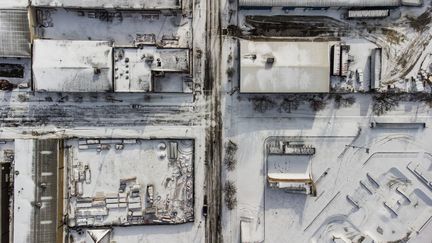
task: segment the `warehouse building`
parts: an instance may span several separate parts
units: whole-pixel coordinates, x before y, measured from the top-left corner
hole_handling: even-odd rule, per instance
[[[273,137],[266,141],[267,157],[266,156],[267,176],[267,180],[268,184],[271,188],[284,190],[284,191],[292,193],[298,193],[316,196],[316,187],[312,178],[311,165],[311,159],[314,155],[316,151],[315,147],[309,144],[306,144],[302,141],[288,141],[278,138]]]
[[[39,7],[56,7],[71,8],[102,9],[100,8],[109,9],[138,9],[140,10],[145,9],[149,10],[156,9],[181,9],[182,0],[59,0],[32,0],[32,6]]]
[[[245,93],[326,93],[330,91],[330,47],[328,42],[306,42],[256,41],[240,40],[240,92]]]
[[[298,7],[315,8],[338,7],[396,7],[403,6],[401,5],[417,6],[421,5],[423,1],[421,0],[301,0],[303,1],[295,0],[239,0],[239,6],[244,7]]]
[[[67,166],[67,198],[68,212],[66,216],[68,226],[71,231],[83,226],[91,230],[88,234],[97,233],[93,230],[103,227],[166,224],[181,224],[194,221],[194,139],[153,139],[149,140],[141,139],[99,139],[92,139],[68,140],[65,145],[69,148],[65,151],[65,157],[71,159]],[[109,236],[109,232],[104,231],[99,233],[101,240],[103,234]],[[104,157],[100,154],[103,149]]]
[[[190,73],[190,66],[189,49],[163,48],[157,48],[153,45],[144,45],[140,48],[114,48],[114,92],[177,92],[179,93],[186,92],[188,86],[182,78],[182,74],[186,75]]]
[[[112,48],[110,42],[102,41],[80,41],[58,40],[35,40],[33,48],[33,82],[34,90],[39,91],[70,92],[103,92],[112,91]]]

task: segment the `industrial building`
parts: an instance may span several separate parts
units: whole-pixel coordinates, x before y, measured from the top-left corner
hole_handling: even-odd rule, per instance
[[[146,45],[139,48],[113,48],[111,43],[106,41],[81,41],[59,40],[35,40],[33,51],[33,86],[35,91],[68,92],[166,92],[191,93],[192,89],[192,81],[186,77],[190,77],[190,66],[189,49],[157,48],[153,46]]]
[[[0,162],[0,184],[1,188],[0,201],[0,225],[1,231],[0,238],[0,242],[4,243],[9,242],[10,236],[10,220],[11,212],[10,208],[11,202],[10,204],[11,193],[10,186],[11,182],[10,177],[11,167],[11,163],[6,163]]]
[[[57,40],[35,40],[33,47],[33,82],[34,90],[39,91],[80,92],[106,92],[112,90],[112,48],[110,42],[104,41],[79,41]]]
[[[240,92],[245,93],[326,93],[330,91],[330,47],[328,42],[293,42],[271,41],[258,41],[240,40]]]
[[[423,0],[303,0],[301,1],[295,0],[239,0],[239,6],[242,7],[295,7],[316,8],[339,7],[344,7],[348,8],[353,7],[398,7],[404,5],[417,6],[422,4]]]
[[[112,41],[114,46],[125,47],[135,47],[139,45],[156,45],[160,48],[192,48],[192,20],[189,15],[184,15],[177,11],[148,11],[105,9],[73,9],[51,8],[36,8],[36,13],[37,25],[35,30],[37,38],[42,39],[73,40],[89,40]]]
[[[24,9],[0,9],[0,57],[31,57],[30,38],[30,34],[28,12]]]
[[[187,92],[191,90],[185,82],[190,82],[187,80],[183,80],[181,74],[188,74],[190,71],[190,66],[189,49],[180,49],[164,48],[160,49],[155,46],[146,45],[139,48],[114,48],[114,92]],[[161,80],[161,78],[168,76],[169,73],[179,74],[172,77]]]
[[[63,228],[63,206],[62,201],[57,198],[62,198],[63,188],[61,184],[63,177],[62,169],[63,167],[62,140],[49,139],[45,140],[18,139],[14,142],[15,154],[14,165],[13,210],[13,242],[62,242]]]
[[[109,242],[113,227],[119,226],[159,224],[182,224],[194,221],[194,139],[106,139],[92,138],[67,140],[57,139],[34,139],[0,140],[0,169],[2,193],[0,196],[1,242],[35,242],[67,242],[68,234],[85,227],[89,242]]]
[[[31,35],[29,17],[29,12],[23,7],[21,2],[14,3],[7,1],[0,4],[0,90],[12,90],[18,87],[21,88],[29,88],[31,81],[30,67],[31,63]],[[10,7],[6,9],[1,9],[4,7]]]
[[[266,161],[267,173],[267,181],[270,187],[276,189],[281,189],[293,193],[299,193],[316,196],[316,188],[311,173],[311,164],[310,162],[311,158],[315,153],[315,148],[310,145],[306,144],[302,141],[290,141],[279,138],[271,138],[267,140],[265,145],[267,153]]]
[[[90,229],[102,226],[108,227],[117,226],[160,224],[180,224],[194,221],[194,189],[193,185],[194,177],[194,141],[189,139],[163,140],[116,139],[83,139],[66,141],[69,147],[65,150],[65,160],[67,161],[68,189],[66,203],[68,204],[67,223],[71,229],[78,227],[86,227]]]
[[[36,0],[31,2],[23,1],[7,1],[0,4],[0,90],[14,90],[60,92],[161,92],[192,93],[193,87],[190,64],[189,51],[192,42],[191,21],[186,14],[179,14],[183,3],[189,9],[189,0],[160,0],[156,1],[140,0],[116,1],[97,0],[87,1],[69,1]],[[114,47],[120,47],[118,51],[126,52],[127,57],[119,62],[113,62]],[[147,54],[146,61],[140,58]],[[149,61],[152,56],[155,60]],[[130,64],[124,61],[131,60]]]
[[[12,177],[14,154],[13,141],[7,140],[0,140],[0,185],[1,189],[0,198],[0,243],[9,243],[11,238],[12,231],[11,226],[11,215],[13,215],[11,208],[13,204],[11,200],[13,197],[12,193],[13,183]]]
[[[140,9],[138,10],[147,9],[149,10],[154,9],[181,9],[182,0],[156,0],[158,1],[150,0],[59,0],[32,0],[32,6],[39,7],[50,7],[73,8],[88,8],[103,9],[101,8],[110,9]]]

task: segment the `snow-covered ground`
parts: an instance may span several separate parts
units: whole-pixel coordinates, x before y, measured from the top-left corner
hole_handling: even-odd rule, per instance
[[[154,34],[157,44],[164,47],[178,47],[190,49],[192,76],[175,78],[168,75],[160,80],[163,84],[156,88],[160,91],[177,91],[181,88],[193,94],[142,94],[118,93],[114,94],[94,93],[83,94],[71,93],[45,93],[5,92],[0,93],[2,127],[0,134],[1,139],[14,139],[20,147],[17,165],[21,173],[16,177],[18,186],[27,183],[22,195],[18,196],[14,204],[21,219],[15,221],[14,234],[18,236],[16,242],[31,242],[31,217],[35,192],[34,185],[29,186],[33,180],[30,148],[35,139],[52,138],[62,139],[93,138],[123,138],[148,140],[160,138],[181,139],[190,139],[194,141],[193,164],[194,177],[193,222],[173,225],[165,225],[114,227],[109,235],[113,242],[205,242],[205,219],[202,213],[204,195],[206,190],[205,183],[205,162],[206,128],[208,124],[204,117],[207,113],[202,90],[204,86],[205,60],[203,53],[206,49],[205,34],[206,3],[201,1],[193,4],[194,10],[189,9],[189,1],[182,1],[185,8],[181,11],[165,11],[158,13],[126,11],[122,13],[123,22],[118,20],[119,14],[115,15],[110,24],[103,21],[104,16],[100,16],[94,11],[81,11],[58,9],[45,10],[54,13],[43,20],[49,24],[52,19],[55,26],[44,28],[42,37],[61,40],[103,40],[114,41],[115,46],[132,46],[137,35]],[[92,242],[87,233],[72,231],[74,242]],[[186,80],[195,82],[187,88],[182,87],[182,82]],[[20,125],[12,127],[7,125],[12,120],[16,120]],[[33,122],[32,116],[37,116],[36,120],[51,120],[48,122]],[[83,12],[85,16],[77,16]],[[153,178],[160,174],[152,174]],[[23,124],[24,120],[31,122]],[[135,156],[139,149],[135,149]]]
[[[331,99],[320,111],[313,111],[307,101],[302,101],[288,113],[282,109],[281,102],[292,97],[288,95],[252,95],[238,94],[238,47],[236,38],[224,36],[220,70],[222,75],[221,102],[223,121],[223,145],[230,140],[237,144],[235,170],[223,170],[222,185],[231,180],[237,189],[237,203],[232,211],[223,206],[221,221],[224,242],[239,242],[241,233],[252,242],[324,242],[338,240],[388,241],[402,239],[408,234],[412,242],[430,242],[432,226],[428,221],[432,213],[432,192],[418,178],[431,178],[430,138],[431,108],[423,103],[401,102],[393,111],[378,117],[373,114],[373,98],[369,95],[353,95],[355,104],[339,107]],[[143,16],[132,12],[125,15],[122,24],[117,14],[112,15],[112,27],[103,21],[107,16],[89,12],[71,11],[50,9],[42,37],[58,39],[94,39],[109,40],[130,46],[137,34],[153,33],[157,30],[167,30],[168,43],[190,48],[193,41],[193,61],[194,96],[171,95],[103,94],[1,94],[3,125],[0,131],[0,137],[14,139],[20,146],[18,160],[29,161],[32,140],[24,139],[47,138],[74,139],[79,138],[182,139],[186,138],[195,140],[194,157],[194,222],[176,225],[114,227],[110,235],[112,242],[205,242],[205,217],[201,214],[205,190],[205,149],[208,120],[207,104],[202,100],[205,68],[203,55],[206,51],[205,36],[206,1],[198,1],[195,5],[194,18],[174,16],[154,15]],[[408,15],[417,16],[424,12],[429,1],[422,8],[393,10],[390,18],[383,20],[371,20],[366,27],[352,33],[344,40],[353,44],[355,61],[353,69],[365,68],[368,53],[363,50],[381,46],[386,52],[385,76],[391,80],[405,70],[396,59],[414,47],[414,52],[407,62],[412,63],[418,54],[430,55],[417,47],[429,41],[427,33],[418,33],[408,28],[405,19],[398,17]],[[311,173],[317,187],[317,196],[290,194],[268,187],[264,142],[271,136],[301,139],[314,146],[317,152],[309,162]],[[236,1],[222,1],[223,27],[243,21],[242,16],[254,14],[273,15],[325,15],[341,20],[343,11],[335,10],[322,11],[284,10],[280,9],[243,11],[237,16]],[[370,127],[370,122],[424,122],[427,128],[415,129],[383,129]],[[393,29],[403,34],[399,44],[389,44],[382,32],[372,36],[361,32],[380,25]],[[28,189],[26,195],[18,197],[17,205],[27,205],[25,210],[21,210],[22,219],[29,221],[31,196]],[[18,167],[27,178],[17,182],[31,186],[31,166],[18,163]],[[273,102],[263,112],[254,108],[257,99],[262,97]],[[89,238],[85,230],[72,232],[75,242],[86,242]],[[91,23],[93,34],[82,30],[81,26]],[[115,157],[130,160],[132,155],[123,156],[111,150]],[[25,228],[21,236],[24,243],[29,232]],[[167,39],[161,34],[155,37],[160,43]],[[360,21],[350,25],[351,29],[363,25]],[[123,23],[128,21],[135,28],[127,29]],[[234,68],[234,74],[227,77],[228,68]],[[94,158],[89,154],[80,158],[87,160]],[[49,18],[56,18],[51,28]],[[99,165],[103,163],[101,158],[95,160]],[[24,221],[18,220],[16,225],[22,225]],[[245,228],[239,228],[242,221]],[[195,32],[192,39],[191,28]],[[29,120],[25,125],[21,120]]]
[[[231,211],[224,209],[223,223],[225,240],[232,242],[237,241],[240,234],[240,220],[247,218],[253,221],[252,240],[259,242],[283,242],[287,239],[297,239],[293,242],[308,242],[325,233],[317,233],[320,227],[325,227],[331,217],[341,214],[346,215],[350,221],[362,234],[366,234],[376,240],[395,240],[404,237],[409,231],[414,239],[418,235],[410,228],[413,224],[419,231],[418,224],[423,225],[432,214],[428,199],[432,197],[429,188],[425,187],[406,167],[410,161],[418,161],[430,173],[430,157],[428,157],[431,132],[429,128],[418,130],[382,130],[369,128],[371,118],[366,97],[358,97],[356,105],[348,109],[335,110],[329,105],[326,110],[313,114],[306,111],[295,111],[291,114],[285,114],[274,111],[256,115],[251,110],[252,104],[246,105],[247,101],[237,102],[236,97],[231,100],[236,108],[225,113],[232,118],[225,120],[225,140],[229,139],[238,145],[236,170],[225,172],[224,180],[233,180],[237,187],[238,207]],[[312,169],[312,177],[315,181],[326,172],[324,177],[317,182],[317,197],[306,196],[298,194],[289,194],[269,188],[266,181],[266,170],[264,152],[264,141],[271,136],[288,136],[312,145],[318,150],[310,162]],[[383,206],[383,201],[389,202],[398,199],[405,205],[402,199],[397,197],[394,191],[378,192],[382,200],[371,203],[370,199],[364,199],[364,207],[360,211],[367,210],[364,220],[356,218],[360,214],[352,211],[353,206],[346,201],[346,195],[356,195],[360,180],[365,180],[367,172],[375,178],[382,178],[381,185],[386,185],[385,179],[395,168],[411,181],[411,186],[407,191],[418,188],[427,196],[413,197],[412,201],[417,200],[426,218],[410,217],[406,215],[419,215],[416,207],[412,207],[415,203],[399,208],[401,216],[395,217]],[[389,116],[377,119],[381,121],[404,122],[416,121],[430,123],[430,111],[421,105],[403,104],[402,107]],[[375,215],[382,215],[381,220],[391,220],[390,226],[372,216]],[[387,234],[377,234],[375,229],[380,226]],[[321,214],[320,212],[330,200],[332,201]],[[368,157],[374,159],[363,166]],[[365,225],[377,225],[373,228],[364,228]],[[368,154],[362,146],[370,149]],[[346,149],[346,145],[356,146]],[[360,136],[356,137],[360,127]],[[338,193],[337,199],[331,199]],[[424,234],[423,230],[418,236]]]
[[[193,218],[194,222],[176,225],[144,226],[114,227],[111,235],[111,239],[120,242],[173,242],[204,242],[204,218],[201,213],[203,203],[204,179],[204,161],[205,135],[203,127],[198,126],[192,127],[185,127],[177,126],[169,127],[165,126],[129,127],[105,128],[97,129],[90,127],[75,128],[56,132],[49,132],[45,133],[44,131],[55,131],[56,129],[50,126],[43,128],[31,128],[33,131],[38,130],[43,136],[38,138],[74,138],[78,137],[87,138],[110,138],[117,137],[133,139],[153,139],[159,137],[177,139],[189,138],[195,140],[194,153],[194,202],[193,206],[194,214]],[[0,136],[4,139],[9,138],[19,138],[15,140],[15,148],[16,152],[21,154],[15,156],[15,170],[19,170],[19,174],[15,176],[15,214],[20,216],[14,220],[15,229],[21,229],[14,231],[18,240],[13,242],[27,242],[26,238],[30,237],[30,226],[27,222],[31,222],[32,206],[34,195],[34,191],[32,161],[33,140],[28,138],[33,138],[35,133],[23,134],[21,129],[7,129],[2,131]],[[77,232],[72,232],[75,242],[80,242],[85,239],[87,234],[77,234]],[[83,156],[86,154],[96,154],[96,151],[88,150],[79,158],[84,159],[93,157]],[[134,152],[140,154],[140,149]],[[157,184],[155,187],[155,193],[157,193]],[[78,140],[70,140],[72,143]],[[115,154],[114,147],[112,153]],[[120,163],[129,163],[124,161]]]
[[[265,9],[240,9],[237,14],[225,14],[224,19],[224,27],[237,21],[241,30],[247,35],[254,32],[253,26],[246,19],[251,16],[266,16],[285,17],[289,16],[300,19],[304,17],[320,18],[328,30],[317,36],[303,36],[290,30],[285,30],[277,25],[273,25],[275,30],[273,37],[270,30],[260,30],[267,33],[266,37],[314,39],[339,38],[346,42],[359,42],[362,38],[364,43],[370,42],[370,44],[383,49],[383,60],[381,86],[381,90],[387,90],[387,85],[393,85],[390,87],[402,91],[413,91],[430,92],[430,86],[427,81],[432,75],[430,63],[431,44],[430,40],[431,30],[431,0],[425,0],[421,7],[410,7],[406,6],[390,10],[390,16],[383,19],[346,19],[346,9],[288,9],[281,8]],[[362,60],[368,52],[359,52],[353,51],[352,55],[355,61],[354,66],[358,67],[358,60]],[[306,23],[301,32],[308,33],[308,29],[319,31],[320,27],[314,26],[309,27]],[[354,45],[357,50],[365,50]],[[419,77],[420,71],[424,73]],[[279,29],[284,30],[279,33]],[[364,80],[367,81],[367,75]]]
[[[223,238],[225,242],[239,242],[243,234],[245,242],[332,242],[337,239],[344,243],[363,239],[367,243],[372,239],[378,242],[404,239],[409,232],[409,242],[428,242],[432,232],[432,225],[429,221],[432,214],[432,191],[407,168],[410,162],[412,167],[419,165],[422,175],[428,175],[432,172],[430,152],[432,130],[430,128],[432,112],[426,103],[402,102],[392,111],[380,116],[375,115],[372,108],[374,102],[371,95],[351,95],[356,101],[347,107],[338,107],[331,99],[320,111],[313,111],[307,99],[296,95],[291,112],[284,111],[283,101],[293,99],[293,95],[285,94],[266,95],[262,94],[249,95],[238,93],[238,38],[224,36],[221,66],[222,79],[223,143],[234,142],[238,147],[235,157],[236,164],[234,171],[224,167],[222,183],[233,182],[236,188],[237,206],[231,211],[224,205],[222,214]],[[281,137],[297,141],[302,140],[316,148],[316,154],[310,159],[311,173],[317,188],[317,196],[288,193],[268,187],[265,149],[264,144],[268,137]],[[421,8],[402,8],[391,11],[391,16],[384,20],[365,21],[364,25],[392,28],[404,27],[401,31],[406,39],[401,38],[401,43],[388,44],[391,50],[367,35],[355,27],[364,23],[354,21],[350,23],[351,34],[341,40],[352,45],[350,54],[354,56],[352,70],[360,69],[368,70],[370,50],[378,46],[392,53],[383,57],[383,70],[386,74],[395,69],[394,58],[399,55],[404,46],[420,34],[406,27],[401,16],[418,16],[426,10],[429,2]],[[249,29],[243,25],[245,15],[304,15],[308,16],[323,15],[343,21],[343,10],[291,10],[273,9],[269,10],[240,10],[238,15],[226,11],[223,20],[224,28],[238,21],[240,28]],[[426,123],[425,129],[386,129],[370,128],[370,122]],[[263,112],[256,108],[257,100],[270,100]],[[222,9],[233,9],[234,4],[223,0]],[[234,74],[227,75],[228,68],[234,68]],[[366,185],[372,193],[365,190],[360,181]],[[373,181],[379,183],[378,188]],[[348,197],[356,203],[351,203]]]

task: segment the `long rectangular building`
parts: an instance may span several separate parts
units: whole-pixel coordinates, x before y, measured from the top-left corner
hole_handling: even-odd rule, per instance
[[[182,0],[32,0],[32,6],[41,7],[52,7],[75,8],[79,8],[114,9],[165,9],[181,9],[182,4]]]
[[[247,6],[270,7],[396,7],[401,5],[401,0],[239,0],[239,6]]]

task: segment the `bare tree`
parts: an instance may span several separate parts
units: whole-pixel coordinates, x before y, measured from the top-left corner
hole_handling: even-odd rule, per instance
[[[280,105],[280,111],[287,112],[285,113],[290,113],[294,110],[297,110],[299,107],[301,103],[300,97],[293,95],[292,95],[283,99],[283,100]]]
[[[432,94],[428,93],[415,93],[410,95],[410,101],[421,102],[425,103],[428,107],[432,108]]]
[[[19,94],[18,97],[18,101],[21,102],[28,102],[29,101],[29,97],[27,95],[23,94]]]
[[[7,80],[3,79],[0,79],[0,90],[5,91],[10,91],[17,87],[15,84],[11,83]]]
[[[271,109],[275,107],[276,103],[268,97],[264,96],[260,96],[262,97],[255,97],[250,100],[252,101],[254,106],[254,110],[259,112],[262,113],[266,112],[266,111]]]
[[[231,171],[235,169],[236,163],[237,162],[235,156],[238,149],[237,144],[236,144],[230,140],[226,143],[225,157],[224,162],[224,163],[229,171]]]
[[[379,93],[374,95],[373,98],[373,110],[374,114],[379,115],[377,116],[382,115],[389,111],[390,111],[396,108],[399,104],[399,103],[401,96],[394,93],[390,93],[386,92],[388,93]]]
[[[340,109],[338,108],[344,107],[348,107],[352,106],[355,102],[355,100],[356,100],[354,96],[344,96],[340,94],[336,94],[333,96],[335,108]]]
[[[225,204],[229,210],[231,210],[235,208],[237,204],[237,200],[236,195],[237,190],[235,185],[233,181],[228,180],[225,182],[224,189],[224,198]]]
[[[229,67],[228,69],[227,67],[226,73],[228,77],[233,77],[234,73],[235,73],[235,69],[233,67]]]
[[[326,97],[322,95],[315,95],[309,99],[309,103],[312,110],[316,112],[319,111],[323,110],[326,107],[327,103]]]
[[[417,17],[413,17],[409,16],[406,17],[411,28],[412,28],[418,32],[423,32],[429,29],[429,24],[430,24],[432,19],[431,12],[430,8],[429,10],[428,8],[426,11]]]

